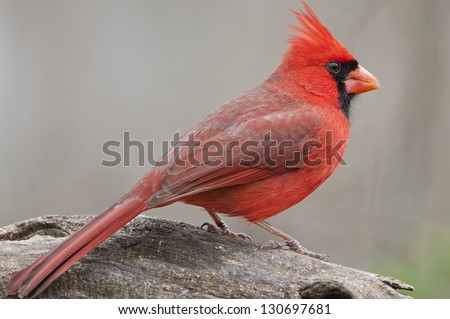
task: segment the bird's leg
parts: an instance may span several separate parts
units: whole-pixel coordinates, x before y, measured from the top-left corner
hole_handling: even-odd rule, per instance
[[[272,226],[268,222],[264,221],[260,221],[255,223],[257,225],[268,231],[274,235],[284,240],[284,242],[277,242],[269,241],[271,248],[278,249],[289,249],[299,253],[305,255],[322,260],[328,261],[329,256],[321,254],[316,253],[308,250],[302,246],[300,244],[296,239]]]
[[[251,241],[251,237],[243,233],[236,233],[229,230],[228,227],[220,218],[216,213],[212,211],[208,211],[215,224],[215,225],[206,222],[200,227],[202,228],[206,227],[207,232],[219,233],[236,238],[247,239]]]

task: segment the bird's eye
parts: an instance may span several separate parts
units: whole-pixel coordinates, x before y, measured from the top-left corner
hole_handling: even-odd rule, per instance
[[[327,64],[327,68],[331,73],[336,74],[340,72],[341,70],[341,65],[340,63],[336,61],[333,61]]]

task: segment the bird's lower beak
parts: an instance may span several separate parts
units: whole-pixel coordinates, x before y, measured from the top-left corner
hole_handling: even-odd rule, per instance
[[[361,66],[358,66],[356,69],[350,72],[345,82],[347,93],[354,94],[358,94],[366,92],[380,88],[380,82],[368,71]]]

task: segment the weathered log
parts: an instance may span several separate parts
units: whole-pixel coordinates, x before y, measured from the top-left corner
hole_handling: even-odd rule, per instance
[[[265,248],[259,244],[212,233],[189,224],[139,216],[77,263],[47,288],[39,297],[44,298],[407,298],[395,289],[411,290],[412,287],[398,280],[307,257],[290,251]],[[4,298],[4,288],[8,281],[11,273],[25,267],[92,217],[85,216],[44,216],[0,228],[0,296]]]

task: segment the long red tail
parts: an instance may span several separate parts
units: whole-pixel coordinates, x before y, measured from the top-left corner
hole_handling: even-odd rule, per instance
[[[93,219],[80,229],[71,235],[63,241],[26,268],[14,274],[6,288],[6,295],[16,294],[20,297],[24,297],[28,296],[33,297],[42,291],[72,265],[122,227],[128,222],[147,208],[147,200],[146,196],[140,196],[133,191],[123,197],[108,209]]]

